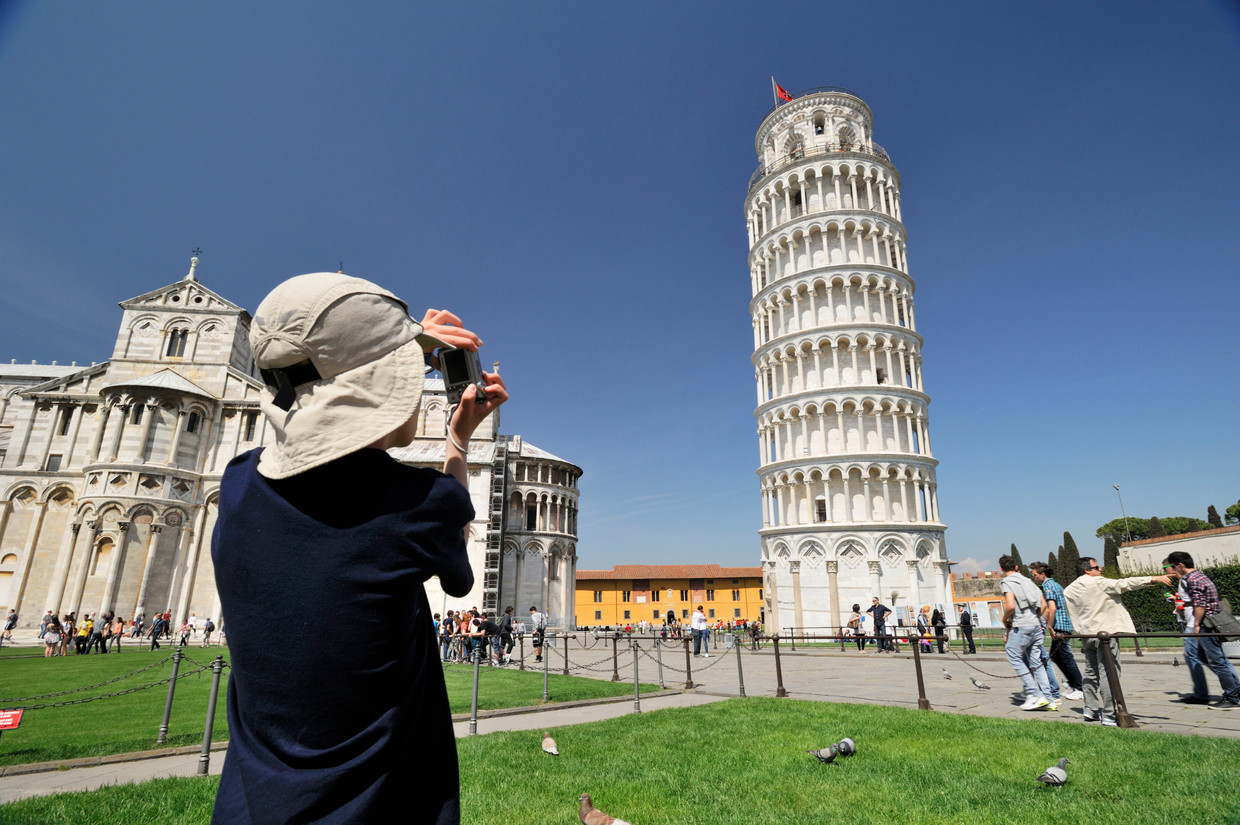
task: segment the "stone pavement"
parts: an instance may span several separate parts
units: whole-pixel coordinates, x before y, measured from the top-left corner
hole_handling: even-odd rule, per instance
[[[782,681],[791,699],[865,703],[918,708],[918,695],[913,656],[907,647],[895,654],[799,646],[796,652],[781,644]],[[921,657],[927,698],[934,711],[1039,721],[1052,720],[1081,724],[1082,701],[1066,701],[1058,712],[1018,710],[1020,684],[998,650],[970,656],[928,654]],[[1240,710],[1226,711],[1168,701],[1188,686],[1187,670],[1171,666],[1179,651],[1149,652],[1140,659],[1127,647],[1121,654],[1121,681],[1127,705],[1142,730],[1240,738]],[[0,777],[0,803],[26,797],[171,776],[194,776],[200,759],[196,752],[123,762]],[[740,695],[735,651],[723,650],[705,658],[691,658],[693,691],[641,697],[641,712],[709,703]],[[516,730],[541,730],[607,719],[634,712],[632,696],[619,700],[480,717],[477,734]],[[776,695],[775,659],[769,643],[759,652],[741,652],[746,696]],[[570,673],[608,680],[613,675],[610,646],[600,643],[586,650],[574,642],[569,651]],[[663,650],[663,682],[669,690],[685,687],[684,649]],[[658,657],[644,638],[638,676],[645,684],[658,682]],[[620,649],[618,670],[621,680],[632,681],[632,650]],[[550,673],[560,673],[563,667],[562,650],[552,650]],[[210,759],[210,774],[219,774],[225,753],[216,750]],[[453,723],[457,737],[469,736],[469,720]],[[968,678],[972,675],[992,688],[986,691],[975,689]],[[1140,735],[1139,731],[1115,729],[1114,735]],[[1212,689],[1218,690],[1213,674],[1206,674]],[[943,678],[944,667],[953,679]]]

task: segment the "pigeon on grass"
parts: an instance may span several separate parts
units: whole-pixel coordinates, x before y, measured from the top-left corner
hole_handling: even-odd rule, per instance
[[[970,679],[973,685],[979,690],[990,690],[990,687],[986,684],[971,676]]]
[[[1037,779],[1047,785],[1057,787],[1063,786],[1067,780],[1067,776],[1065,766],[1071,762],[1066,758],[1060,758],[1056,766],[1049,767]]]
[[[856,754],[856,748],[854,740],[846,737],[838,743],[838,748],[841,755],[846,756],[850,756]]]
[[[553,755],[558,756],[559,752],[555,741],[549,733],[545,733],[541,746],[542,750],[547,753]]]
[[[952,676],[947,670],[946,668],[942,668],[942,674],[945,680],[952,680]]]
[[[579,798],[579,818],[584,825],[630,825],[627,822],[609,815],[593,806],[590,794],[584,792]]]
[[[814,750],[807,750],[808,753],[815,756],[819,761],[825,764],[831,764],[841,752],[836,745],[832,745],[825,748]]]

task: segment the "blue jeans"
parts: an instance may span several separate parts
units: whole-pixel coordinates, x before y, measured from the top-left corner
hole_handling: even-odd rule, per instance
[[[1052,638],[1050,653],[1050,658],[1059,668],[1066,678],[1071,690],[1081,690],[1083,682],[1080,671],[1075,661],[1069,641],[1065,639]],[[1052,671],[1048,665],[1048,672]]]
[[[702,641],[702,632],[697,629],[691,629],[693,644],[693,655],[696,656],[700,654]]]
[[[1199,640],[1192,636],[1186,636],[1183,640],[1183,649],[1185,661],[1190,676],[1192,687],[1192,695],[1197,698],[1208,699],[1209,691],[1199,649]]]
[[[1205,665],[1218,677],[1224,698],[1234,702],[1240,702],[1240,679],[1223,651],[1221,642],[1216,638],[1210,636],[1197,639],[1199,652],[1205,661]]]
[[[1010,665],[1022,681],[1027,698],[1052,698],[1051,688],[1043,662],[1044,651],[1042,627],[1023,628],[1014,626],[1009,632],[1005,646],[1005,651]]]
[[[1043,638],[1043,644],[1040,645],[1042,666],[1046,673],[1051,692],[1046,697],[1056,701],[1060,699],[1060,685],[1052,667],[1050,657],[1046,649]]]

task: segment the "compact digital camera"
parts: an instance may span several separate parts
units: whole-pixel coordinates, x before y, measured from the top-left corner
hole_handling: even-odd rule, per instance
[[[460,348],[452,349],[441,349],[438,353],[440,371],[443,377],[446,394],[450,404],[459,404],[466,388],[473,383],[477,388],[476,403],[486,403],[486,385],[477,351]]]

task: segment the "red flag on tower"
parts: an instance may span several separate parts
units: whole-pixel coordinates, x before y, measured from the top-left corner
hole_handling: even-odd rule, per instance
[[[771,81],[773,88],[773,92],[777,100],[792,101],[794,97],[781,86],[775,82],[772,75]]]

